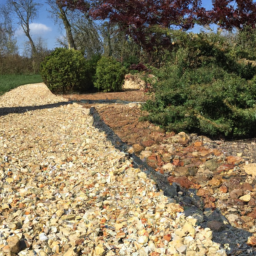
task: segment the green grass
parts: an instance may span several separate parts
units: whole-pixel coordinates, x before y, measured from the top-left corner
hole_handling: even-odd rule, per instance
[[[38,83],[42,82],[42,80],[41,75],[37,74],[29,75],[16,75],[10,74],[12,75],[0,75],[0,95],[1,95],[21,85],[36,83]]]

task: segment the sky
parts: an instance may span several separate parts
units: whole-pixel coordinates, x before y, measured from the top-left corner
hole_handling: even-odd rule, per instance
[[[64,36],[65,32],[62,25],[55,24],[54,20],[51,16],[49,12],[46,10],[50,8],[46,3],[45,5],[44,0],[39,0],[37,1],[43,3],[38,12],[38,16],[34,19],[30,25],[32,39],[36,42],[40,36],[48,49],[53,49],[58,46],[57,39]],[[17,19],[16,21],[14,16],[14,25],[16,29],[15,35],[17,40],[19,52],[22,56],[25,50],[24,45],[27,39],[22,30],[17,24]],[[212,9],[212,0],[202,0],[202,5],[207,9]],[[196,32],[196,33],[200,31],[201,27],[197,26],[191,31]],[[1,5],[6,3],[6,0],[0,0]]]

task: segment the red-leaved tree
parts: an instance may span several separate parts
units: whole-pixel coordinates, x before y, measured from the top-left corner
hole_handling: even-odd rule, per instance
[[[209,23],[213,23],[217,24],[222,28],[230,30],[233,28],[242,29],[247,26],[254,28],[256,21],[256,3],[253,3],[253,0],[213,0],[213,9],[208,11],[204,12],[204,20],[208,19]]]
[[[156,43],[164,45],[170,45],[171,42],[163,38],[160,41],[156,39],[156,34],[148,29],[153,26],[158,25],[165,27],[169,27],[173,25],[186,30],[193,27],[196,21],[198,12],[200,12],[201,0],[121,0],[97,0],[93,1],[73,0],[57,0],[72,9],[78,9],[84,12],[88,12],[93,19],[102,20],[108,19],[112,23],[117,23],[121,29],[133,38],[136,42],[140,44],[149,51],[153,49],[153,47]]]
[[[255,26],[256,3],[251,0],[212,0],[214,6],[212,10],[203,9],[201,0],[114,0],[56,0],[71,9],[78,9],[89,14],[93,19],[103,20],[107,19],[112,23],[118,23],[119,27],[129,35],[147,51],[150,52],[155,49],[155,45],[162,47],[171,47],[171,42],[169,38],[160,34],[154,33],[151,26],[159,25],[166,28],[174,25],[185,30],[192,28],[196,22],[203,25],[214,23],[225,29],[229,29],[236,28],[241,29],[246,26]]]

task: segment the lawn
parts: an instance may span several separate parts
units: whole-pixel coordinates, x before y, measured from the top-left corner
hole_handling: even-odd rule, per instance
[[[42,82],[42,80],[41,75],[37,74],[31,75],[16,75],[10,74],[12,75],[0,75],[0,95],[1,95],[21,85],[36,83],[38,83]]]

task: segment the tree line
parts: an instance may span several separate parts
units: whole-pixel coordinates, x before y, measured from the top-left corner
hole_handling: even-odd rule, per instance
[[[156,26],[167,28],[175,27],[185,31],[194,27],[195,24],[206,26],[212,24],[216,24],[220,27],[230,31],[234,28],[242,31],[249,26],[254,30],[255,24],[255,20],[256,4],[251,0],[212,0],[214,6],[210,11],[202,7],[202,0],[127,0],[123,1],[109,0],[45,0],[50,14],[56,24],[62,24],[67,35],[62,39],[58,39],[58,43],[64,48],[80,50],[86,58],[90,58],[96,54],[103,54],[114,57],[121,61],[130,55],[140,56],[142,54],[146,55],[149,60],[154,62],[155,56],[159,56],[166,49],[171,50],[173,46],[173,41],[163,32],[156,29]],[[35,60],[40,60],[49,53],[47,49],[44,45],[44,41],[41,37],[36,41],[32,38],[30,25],[38,14],[42,3],[37,0],[8,0],[0,6],[0,57],[18,55],[18,49],[15,35],[14,22],[12,18],[14,15],[28,40],[26,52],[29,52],[28,56]]]

